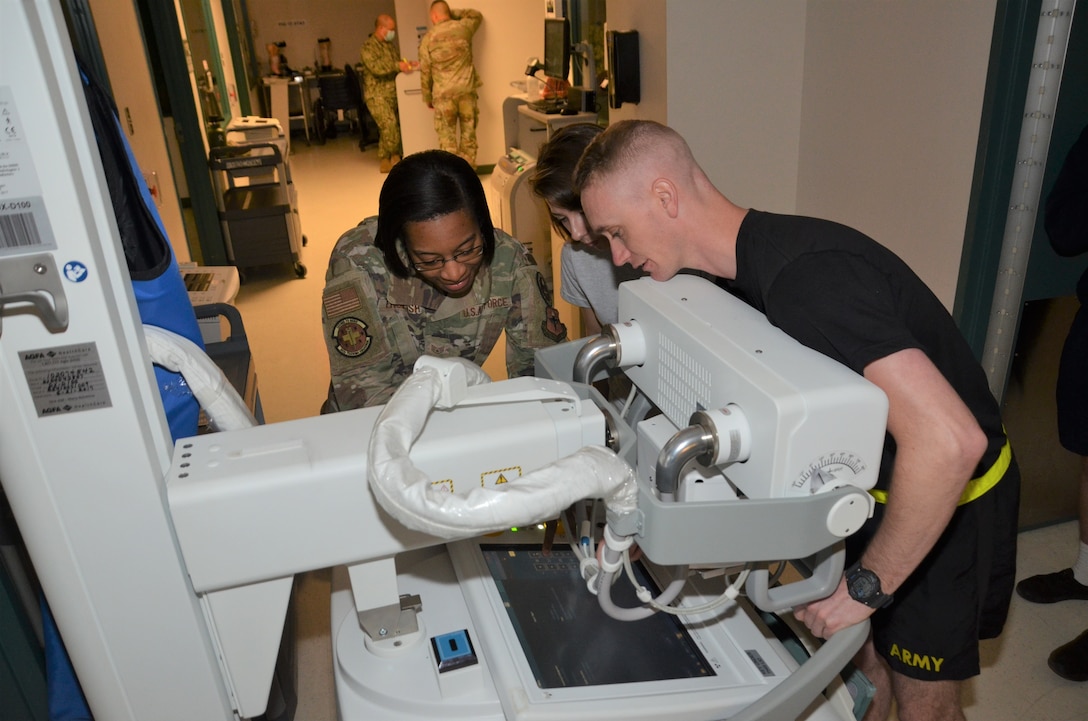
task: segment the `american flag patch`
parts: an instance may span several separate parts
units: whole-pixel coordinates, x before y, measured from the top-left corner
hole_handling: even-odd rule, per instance
[[[361,307],[361,302],[357,290],[353,287],[349,287],[338,291],[328,293],[323,296],[323,304],[327,317],[333,317],[338,316]]]

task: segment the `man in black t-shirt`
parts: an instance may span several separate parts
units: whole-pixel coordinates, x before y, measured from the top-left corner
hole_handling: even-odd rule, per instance
[[[884,391],[889,400],[887,432],[873,520],[848,541],[848,572],[830,597],[795,609],[795,616],[820,638],[871,617],[873,633],[855,661],[878,689],[866,719],[886,719],[894,697],[900,719],[963,719],[960,695],[962,681],[979,673],[978,640],[999,635],[1006,618],[1014,580],[1019,474],[985,375],[946,309],[910,268],[891,252],[858,231],[824,220],[771,214],[737,207],[712,185],[677,132],[650,121],[623,121],[610,127],[588,147],[576,170],[574,184],[591,227],[609,241],[614,263],[640,268],[662,282],[687,267],[720,277],[719,284],[760,311],[792,337],[855,370]],[[868,579],[868,593],[855,579]]]

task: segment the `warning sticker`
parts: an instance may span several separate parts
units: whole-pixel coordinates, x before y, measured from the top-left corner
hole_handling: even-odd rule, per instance
[[[488,471],[481,474],[481,487],[493,487],[507,483],[521,476],[522,473],[520,465],[491,471]]]
[[[38,416],[56,415],[111,407],[111,402],[98,352],[95,343],[83,343],[46,349],[21,351],[19,355],[29,390],[34,401]]]

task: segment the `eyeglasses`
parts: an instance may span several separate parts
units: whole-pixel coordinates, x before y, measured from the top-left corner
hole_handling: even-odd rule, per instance
[[[453,261],[461,264],[465,264],[478,259],[483,255],[484,248],[482,244],[478,244],[470,248],[455,253],[449,258],[439,258],[417,261],[412,263],[412,267],[419,272],[427,272],[441,269],[448,262]]]

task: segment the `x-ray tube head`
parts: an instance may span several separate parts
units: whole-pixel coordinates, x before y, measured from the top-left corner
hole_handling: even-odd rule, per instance
[[[623,283],[619,290],[619,318],[634,319],[610,327],[617,339],[621,366],[632,381],[676,428],[685,428],[695,413],[716,414],[729,407],[731,414],[712,419],[728,434],[736,433],[748,457],[727,461],[732,452],[723,444],[718,463],[729,462],[723,473],[748,498],[770,498],[809,495],[828,485],[847,484],[868,490],[876,483],[883,447],[887,415],[887,398],[881,390],[857,372],[804,345],[771,324],[763,314],[699,276],[680,275],[664,283],[645,278]]]

